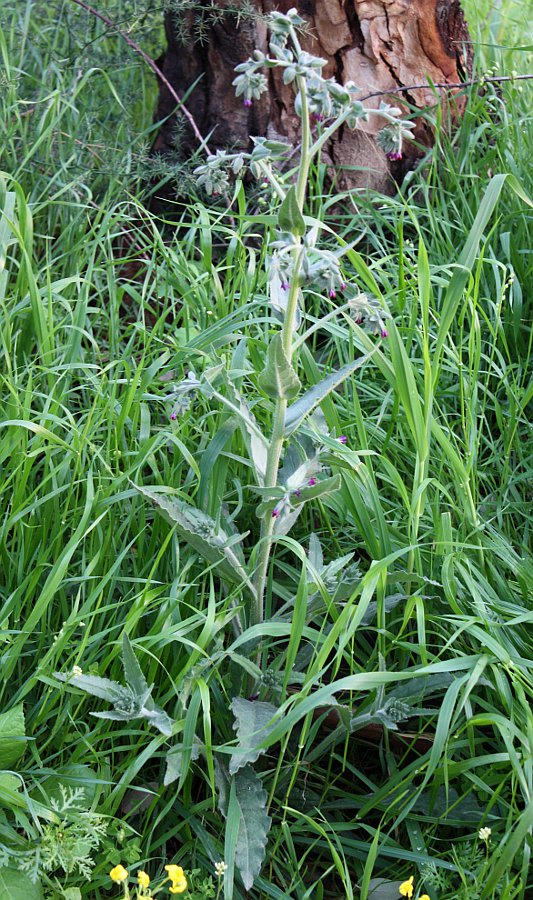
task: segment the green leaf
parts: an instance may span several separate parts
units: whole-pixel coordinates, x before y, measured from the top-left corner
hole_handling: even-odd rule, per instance
[[[22,786],[21,781],[19,777],[9,772],[0,772],[0,806],[4,806],[8,808],[12,808],[14,804],[12,802],[14,796],[15,796]]]
[[[268,833],[271,825],[271,820],[267,813],[267,794],[259,777],[249,765],[240,770],[231,777],[225,767],[216,760],[216,779],[219,792],[219,807],[226,820],[225,850],[224,859],[228,865],[226,876],[226,896],[232,895],[234,865],[236,864],[246,889],[250,890],[260,870],[264,859]]]
[[[26,743],[24,715],[22,702],[4,713],[0,714],[0,769],[9,769],[13,767],[23,755]]]
[[[201,745],[199,740],[195,737],[192,747],[188,748],[188,752],[185,753],[184,743],[179,743],[171,747],[166,756],[166,766],[164,778],[164,785],[167,786],[181,778],[185,773],[186,767],[188,770],[189,764],[199,758]]]
[[[281,333],[278,332],[271,341],[268,347],[265,367],[259,378],[259,384],[262,390],[272,399],[292,399],[299,393],[301,386],[300,380],[285,353],[283,346]]]
[[[283,201],[279,210],[278,219],[279,226],[282,231],[291,233],[297,236],[301,237],[305,235],[306,229],[305,222],[297,200],[296,188],[293,184],[289,189]]]
[[[294,498],[294,505],[297,506],[309,501],[328,495],[338,490],[341,485],[341,480],[340,475],[336,474],[335,475],[319,481],[313,486],[309,486],[301,488],[300,495]]]
[[[166,521],[175,526],[179,536],[188,543],[203,559],[218,566],[221,575],[234,583],[247,585],[253,593],[253,588],[245,570],[242,551],[233,535],[230,539],[227,533],[209,516],[192,505],[176,497],[169,499],[167,495],[155,492],[130,482],[141,495],[146,498],[155,509]],[[239,540],[244,536],[237,536]]]
[[[130,722],[138,718],[145,718],[154,727],[167,736],[171,736],[173,729],[173,720],[159,707],[155,704],[151,696],[151,688],[146,687],[146,691],[140,695],[135,694],[132,688],[99,676],[75,675],[66,675],[62,673],[54,673],[54,677],[89,694],[105,700],[114,705],[115,709],[98,712],[91,711],[91,715],[98,718],[116,721]],[[129,673],[133,675],[136,686],[146,685],[141,671],[141,676],[135,673],[129,660]]]
[[[0,870],[0,897],[4,900],[43,900],[43,891],[40,883],[34,883],[23,873],[18,870],[2,867]]]
[[[369,359],[370,354],[365,354],[354,361],[333,372],[309,389],[288,408],[285,420],[285,432],[287,436],[293,433],[312,410],[316,408],[329,393],[340,385]]]
[[[361,897],[370,900],[398,900],[399,894],[400,881],[391,881],[381,878],[375,878],[370,880],[368,887],[368,892]]]
[[[149,695],[151,691],[145,679],[141,668],[136,657],[129,639],[124,631],[122,646],[122,656],[125,679],[135,697],[144,703]]]
[[[493,176],[489,183],[458,261],[456,269],[451,279],[445,294],[437,336],[436,344],[433,353],[433,377],[436,382],[441,363],[441,353],[455,316],[477,255],[484,230],[490,219],[506,182],[520,199],[528,205],[533,206],[532,202],[517,179],[513,175],[502,173]]]
[[[235,749],[235,754],[231,758],[229,764],[229,771],[232,776],[246,764],[254,762],[265,752],[266,748],[256,748],[258,744],[267,737],[269,732],[273,727],[272,719],[277,714],[277,708],[271,703],[259,701],[250,701],[240,697],[235,697],[231,704],[231,709],[235,717],[234,727],[237,733],[238,743]]]
[[[252,411],[231,380],[227,376],[226,386],[235,410],[238,415],[240,425],[249,446],[250,455],[255,471],[258,484],[263,486],[267,467],[268,447],[267,442],[258,427]]]
[[[123,685],[109,679],[91,675],[75,675],[60,673],[54,673],[54,677],[63,683],[67,683],[71,686],[76,687],[88,694],[105,700],[113,704],[120,703],[126,703],[131,700],[131,694]]]

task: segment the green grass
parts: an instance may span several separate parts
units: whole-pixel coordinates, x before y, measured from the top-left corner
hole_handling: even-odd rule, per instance
[[[374,198],[334,220],[341,239],[361,238],[345,262],[346,279],[382,297],[392,316],[389,340],[322,408],[331,431],[348,436],[347,451],[330,459],[343,481],[339,493],[306,507],[290,537],[279,540],[269,582],[266,623],[236,640],[231,623],[237,590],[230,592],[140,497],[131,484],[166,487],[223,522],[234,515],[250,552],[259,536],[249,463],[234,419],[218,402],[198,397],[177,425],[170,421],[169,387],[190,367],[199,372],[223,353],[251,393],[259,426],[267,428],[268,413],[255,386],[270,325],[265,303],[264,225],[241,195],[231,218],[195,199],[182,212],[178,233],[148,212],[142,172],[156,93],[150,75],[100,26],[69,5],[3,4],[0,38],[3,72],[0,220],[0,557],[0,712],[24,704],[26,740],[0,750],[2,767],[18,774],[0,777],[0,844],[30,860],[50,819],[59,783],[85,789],[82,805],[94,818],[83,820],[79,806],[62,817],[85,835],[94,833],[96,815],[105,817],[108,834],[99,842],[91,881],[53,866],[43,877],[49,897],[62,897],[57,884],[78,887],[85,898],[112,896],[107,872],[117,861],[155,873],[170,861],[211,873],[232,842],[215,800],[213,760],[226,759],[234,737],[231,698],[249,694],[259,650],[262,656],[261,698],[284,708],[258,764],[273,820],[265,864],[250,897],[367,897],[371,878],[403,881],[412,874],[419,889],[436,898],[528,898],[533,812],[531,634],[531,297],[530,208],[499,175],[511,174],[531,197],[531,121],[525,84],[471,93],[467,113],[452,138],[442,132],[432,153],[395,198]],[[173,742],[137,719],[124,724],[90,716],[108,705],[60,684],[52,675],[74,668],[122,681],[120,650],[123,633],[128,634],[157,704],[179,723]],[[479,68],[527,69],[527,9],[517,2],[491,12],[470,4]],[[324,368],[348,362],[376,341],[342,316],[316,332],[301,355],[301,375],[314,384]],[[354,583],[305,572],[311,533],[323,542],[325,564],[352,552],[360,567]],[[190,749],[195,734],[205,750],[199,761],[182,757],[182,777],[164,787],[166,754],[176,739]],[[409,703],[412,714],[394,730],[371,731],[386,701]],[[114,5],[116,19],[143,14],[134,4]],[[479,853],[478,829],[492,828],[488,854]],[[310,322],[325,310],[326,300],[317,296],[308,307]],[[329,216],[327,196],[316,195],[314,214]],[[334,695],[341,708],[338,720],[325,722]],[[346,719],[367,714],[371,717],[346,728]],[[237,878],[234,897],[247,896]]]

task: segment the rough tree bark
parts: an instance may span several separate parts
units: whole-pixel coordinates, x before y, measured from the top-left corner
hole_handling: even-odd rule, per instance
[[[301,40],[305,49],[328,60],[323,74],[342,82],[352,80],[360,87],[363,95],[414,84],[461,82],[471,74],[471,58],[468,29],[458,0],[288,0],[254,0],[259,12],[286,11],[293,6],[309,23],[309,33]],[[198,81],[186,102],[203,136],[214,130],[209,147],[249,147],[250,135],[280,136],[292,142],[296,140],[300,126],[293,112],[293,88],[283,85],[278,72],[270,73],[269,92],[247,109],[240,98],[236,98],[232,84],[235,66],[249,57],[255,48],[267,51],[267,33],[263,21],[241,21],[239,26],[231,15],[210,29],[207,42],[194,42],[194,12],[188,12],[186,26],[192,38],[186,43],[177,39],[172,14],[166,17],[167,50],[159,64],[172,86],[182,94]],[[337,173],[339,187],[390,190],[392,179],[399,180],[406,171],[423,152],[413,144],[407,147],[402,162],[390,162],[374,138],[383,122],[375,115],[354,132],[342,128],[327,147],[325,156]],[[429,86],[402,93],[369,99],[366,106],[377,107],[382,98],[401,106],[402,100],[421,109],[435,105],[435,93]],[[161,152],[172,149],[175,126],[171,117],[161,128],[154,149]],[[462,113],[464,98],[455,90],[442,91],[450,118]],[[160,119],[170,115],[176,104],[166,87],[162,84],[156,116]],[[432,144],[432,133],[426,119],[418,118],[415,139],[424,147]],[[188,153],[199,145],[186,124],[181,146]],[[228,0],[217,0],[219,6],[224,6]]]

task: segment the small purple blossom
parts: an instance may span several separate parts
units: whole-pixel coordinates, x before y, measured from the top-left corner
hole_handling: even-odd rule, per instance
[[[381,327],[380,333],[382,338],[387,338],[388,336],[388,332],[386,328],[385,327]]]
[[[346,445],[347,443],[347,438],[345,435],[341,435],[338,439],[339,443]]]
[[[314,477],[313,477],[308,480],[307,484],[311,487],[317,484],[317,479]]]
[[[294,492],[294,494],[296,497],[300,497],[301,495],[301,491],[300,489],[296,489]]]
[[[329,292],[329,298],[332,299],[332,300],[336,298],[336,291],[333,289],[332,288]]]
[[[389,151],[386,155],[389,160],[392,161],[397,161],[402,159],[403,155],[401,151]]]
[[[254,702],[258,700],[259,698],[259,694],[257,693],[249,696],[248,699],[250,702]]]
[[[243,105],[248,108],[252,106],[252,100],[249,98],[245,98],[243,101]]]
[[[345,292],[347,285],[345,282],[341,282],[340,286],[340,290]]]
[[[312,112],[310,117],[312,122],[314,123],[318,123],[322,121],[324,117],[321,113],[316,112]]]
[[[283,281],[282,280],[281,285],[282,290],[286,291],[288,290],[290,285],[289,284],[287,281]]]
[[[170,419],[173,421],[177,419],[177,413],[173,411],[170,415]]]
[[[277,518],[279,515],[280,511],[278,508],[274,508],[272,511],[272,516],[273,518]]]

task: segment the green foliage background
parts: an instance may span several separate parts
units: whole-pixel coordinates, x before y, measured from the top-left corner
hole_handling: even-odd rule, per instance
[[[146,211],[150,176],[180,179],[183,170],[154,170],[147,157],[157,90],[153,76],[116,35],[70,3],[3,2],[1,10],[2,104],[0,259],[0,562],[0,708],[6,716],[0,744],[0,844],[0,874],[16,859],[41,880],[48,897],[112,897],[107,872],[118,861],[156,873],[170,860],[207,874],[224,855],[224,821],[214,795],[216,750],[234,741],[232,698],[247,685],[246,663],[260,646],[268,657],[260,698],[294,710],[293,727],[279,727],[258,764],[273,820],[265,865],[249,897],[367,897],[371,878],[399,882],[411,875],[431,898],[527,898],[533,810],[531,683],[531,289],[531,209],[497,175],[511,173],[531,197],[531,94],[526,82],[471,91],[466,115],[452,139],[441,130],[435,147],[395,198],[343,198],[343,212],[324,186],[324,170],[314,170],[310,207],[345,240],[359,239],[345,266],[347,279],[383,296],[396,324],[387,347],[322,405],[329,427],[349,440],[340,493],[306,508],[291,536],[280,543],[270,578],[266,626],[250,637],[250,651],[230,660],[232,596],[130,485],[165,486],[222,522],[235,513],[256,539],[257,521],[244,448],[224,409],[199,397],[176,426],[170,421],[169,382],[180,380],[190,364],[201,370],[213,348],[237,364],[235,336],[246,336],[250,363],[259,372],[266,342],[264,253],[269,227],[254,197],[237,196],[232,217],[196,196],[176,208],[178,231]],[[128,634],[156,704],[179,721],[185,756],[178,781],[164,785],[169,740],[140,721],[115,722],[90,716],[106,704],[60,684],[52,673],[82,672],[122,681],[122,634]],[[414,707],[401,743],[387,727],[377,742],[341,726],[331,735],[313,693],[348,678],[338,700],[356,716],[379,708],[387,678],[428,666],[441,678]],[[524,72],[531,65],[530,4],[465,3],[480,72]],[[310,384],[330,365],[350,362],[364,347],[341,321],[332,321],[301,354],[302,373]],[[322,540],[326,563],[354,552],[363,580],[358,591],[339,602],[339,580],[326,578],[312,588],[302,574],[312,532]],[[160,8],[116,0],[100,7],[155,57],[163,47]],[[474,251],[444,338],[437,338],[447,289],[469,240]],[[475,836],[483,824],[493,829],[487,854]],[[330,309],[317,293],[307,311],[312,318]],[[92,857],[90,881],[71,860]],[[475,218],[502,191],[486,225]],[[302,674],[302,683],[286,684],[289,662]],[[207,752],[197,760],[191,744],[196,734]],[[269,423],[259,401],[253,411],[264,429]],[[417,493],[412,488],[427,461],[427,477]],[[359,623],[363,599],[373,613]],[[428,407],[428,372],[435,381]]]

